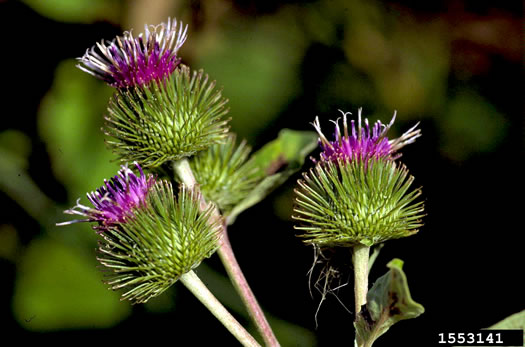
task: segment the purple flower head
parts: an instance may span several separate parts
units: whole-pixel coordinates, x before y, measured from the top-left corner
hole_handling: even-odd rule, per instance
[[[176,69],[180,62],[177,52],[186,40],[187,34],[187,27],[180,22],[178,27],[176,19],[155,26],[145,26],[145,32],[137,37],[133,36],[131,32],[124,32],[123,36],[118,36],[112,41],[102,41],[86,51],[85,55],[78,59],[82,65],[76,65],[82,70],[104,81],[113,87],[126,88],[146,84],[153,80],[161,80],[169,75]]]
[[[342,159],[349,161],[357,160],[367,162],[371,159],[385,158],[391,160],[395,160],[402,155],[396,152],[407,144],[414,142],[417,137],[421,136],[420,129],[416,129],[418,123],[398,138],[390,140],[386,136],[388,131],[393,124],[396,116],[396,112],[388,125],[385,125],[378,121],[370,128],[368,119],[364,119],[364,128],[361,123],[361,108],[358,109],[358,121],[351,120],[351,134],[347,125],[347,115],[352,113],[340,111],[343,115],[343,134],[341,131],[338,120],[332,121],[335,125],[335,141],[329,141],[322,133],[318,117],[317,116],[313,124],[319,135],[319,143],[322,149],[321,158],[322,161],[331,161]]]
[[[126,165],[110,180],[104,180],[104,185],[93,192],[87,194],[88,199],[94,207],[93,208],[80,204],[78,200],[76,206],[63,212],[69,214],[80,215],[88,218],[76,220],[60,223],[56,225],[66,225],[81,222],[96,222],[99,224],[93,228],[100,232],[124,222],[128,218],[133,216],[134,209],[144,206],[146,198],[151,190],[151,188],[155,183],[155,179],[153,175],[146,176],[139,165],[134,163],[141,175],[137,176]]]

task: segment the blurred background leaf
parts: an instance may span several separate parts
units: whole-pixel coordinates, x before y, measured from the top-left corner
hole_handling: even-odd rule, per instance
[[[118,293],[112,293],[108,296],[108,291],[101,283],[100,273],[96,268],[96,262],[92,255],[51,239],[46,238],[33,240],[24,255],[19,266],[19,274],[15,287],[15,295],[13,301],[13,307],[16,320],[27,330],[45,331],[78,328],[109,328],[123,319],[130,313],[131,309],[129,305],[124,305],[120,302]]]
[[[23,2],[42,15],[55,20],[65,22],[72,22],[89,23],[102,18],[109,20],[118,20],[118,13],[121,3],[119,0],[79,0],[75,1],[63,0],[50,0],[46,1],[32,0],[23,0]]]

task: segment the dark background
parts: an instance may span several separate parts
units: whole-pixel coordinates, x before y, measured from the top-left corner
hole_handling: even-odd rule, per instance
[[[525,308],[523,277],[523,83],[523,10],[521,2],[493,2],[490,7],[475,1],[420,2],[416,1],[149,1],[0,1],[0,21],[2,28],[2,121],[0,131],[0,198],[2,205],[0,232],[1,309],[3,338],[43,341],[129,342],[139,338],[179,345],[227,345],[237,345],[236,341],[180,284],[146,305],[132,307],[103,286],[95,258],[96,236],[86,224],[57,229],[54,223],[68,219],[60,212],[98,186],[119,169],[111,153],[105,149],[100,129],[111,88],[75,68],[74,59],[100,39],[109,39],[132,27],[137,34],[145,23],[154,24],[175,16],[189,25],[189,37],[181,52],[184,64],[203,69],[221,85],[231,104],[232,127],[256,149],[275,138],[281,128],[313,130],[310,124],[318,114],[326,133],[331,133],[329,120],[339,117],[338,109],[354,112],[361,106],[366,118],[388,122],[396,109],[398,117],[391,136],[398,136],[418,121],[424,135],[404,150],[402,159],[423,189],[426,208],[425,225],[416,236],[387,242],[371,272],[370,283],[387,271],[385,265],[394,257],[403,259],[413,299],[427,309],[418,319],[400,322],[376,342],[376,346],[427,346],[437,341],[437,332],[485,328]],[[298,173],[261,203],[243,213],[230,229],[230,239],[243,270],[284,346],[336,346],[353,344],[352,314],[346,311],[339,301],[354,309],[350,270],[341,265],[340,281],[350,283],[334,296],[329,294],[318,312],[316,328],[314,316],[321,297],[315,288],[310,298],[307,273],[313,261],[313,252],[296,238],[291,218],[293,189]],[[216,255],[197,271],[244,323],[247,317],[223,275],[222,267]],[[350,256],[338,250],[339,263],[350,262]]]

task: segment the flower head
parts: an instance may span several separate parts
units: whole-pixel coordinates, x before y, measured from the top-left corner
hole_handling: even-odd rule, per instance
[[[168,76],[176,69],[180,62],[177,52],[186,40],[187,34],[187,26],[183,27],[182,22],[177,26],[177,19],[168,19],[167,23],[162,23],[156,26],[145,26],[145,32],[135,38],[131,32],[124,32],[123,36],[119,36],[111,41],[102,41],[86,51],[85,55],[78,59],[81,64],[77,66],[84,71],[102,80],[114,87],[125,88],[146,84],[153,80],[161,80]]]
[[[125,222],[128,218],[132,217],[135,209],[144,205],[151,188],[155,183],[155,179],[152,175],[146,176],[137,162],[135,165],[140,173],[140,176],[135,175],[127,166],[123,166],[116,176],[109,180],[104,180],[104,185],[92,192],[87,194],[88,200],[92,203],[93,207],[84,206],[77,201],[77,204],[71,209],[65,211],[65,213],[79,215],[87,217],[86,219],[70,221],[58,224],[65,225],[80,222],[96,222],[99,224],[93,228],[102,232],[120,223]]]
[[[409,190],[415,178],[409,175],[407,168],[395,160],[402,155],[397,151],[407,144],[412,143],[420,134],[417,124],[398,138],[390,140],[386,136],[395,119],[395,113],[391,122],[385,126],[379,120],[370,128],[367,118],[361,125],[361,109],[359,109],[357,123],[352,119],[350,132],[346,120],[347,113],[343,113],[343,133],[335,120],[335,141],[330,141],[322,134],[318,117],[313,124],[319,134],[319,140],[322,150],[321,159],[312,170],[303,174],[303,179],[298,180],[293,218],[299,222],[294,228],[304,231],[303,237],[306,242],[320,247],[365,245],[370,246],[391,239],[409,236],[416,233],[421,225],[424,209],[423,202],[415,200],[421,195],[421,188]]]
[[[393,161],[401,156],[397,151],[407,144],[414,142],[417,137],[421,136],[420,129],[416,129],[418,123],[398,138],[390,140],[386,136],[388,131],[393,124],[396,116],[395,112],[390,124],[385,125],[378,121],[371,128],[367,119],[363,120],[366,126],[362,127],[361,120],[361,107],[358,111],[358,121],[351,120],[351,134],[347,125],[347,113],[340,111],[343,115],[343,132],[342,134],[338,121],[335,121],[335,141],[329,141],[322,133],[318,117],[317,116],[313,124],[319,135],[319,142],[322,149],[321,158],[322,161],[334,161],[338,159],[343,159],[346,161],[354,161],[356,160],[366,162],[371,159],[385,158]]]
[[[183,275],[198,266],[204,258],[211,256],[218,247],[218,241],[221,235],[222,219],[212,217],[212,212],[215,207],[211,203],[204,212],[200,207],[201,197],[199,192],[181,185],[178,194],[174,193],[171,183],[163,180],[156,180],[152,175],[146,176],[138,164],[136,164],[141,176],[136,176],[129,168],[123,167],[116,176],[94,192],[87,195],[94,208],[79,204],[64,213],[81,215],[88,218],[57,224],[64,225],[85,221],[99,223],[94,228],[99,231],[98,260],[106,269],[106,282],[112,290],[125,289],[122,299],[127,299],[135,303],[143,303],[163,292]]]
[[[206,258],[212,255],[218,247],[218,241],[221,235],[222,219],[212,217],[213,204],[204,211],[200,209],[201,194],[181,184],[178,194],[174,193],[171,183],[161,180],[155,183],[148,197],[146,206],[137,212],[133,219],[119,225],[118,229],[111,229],[99,235],[104,239],[99,243],[97,260],[107,269],[106,282],[113,290],[124,289],[122,300],[126,299],[134,303],[143,303],[165,291],[184,274],[194,269]]]

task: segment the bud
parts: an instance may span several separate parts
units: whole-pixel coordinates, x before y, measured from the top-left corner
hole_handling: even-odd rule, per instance
[[[248,160],[251,149],[243,140],[237,147],[236,142],[236,135],[230,134],[224,143],[211,146],[206,150],[199,153],[190,160],[190,166],[199,185],[201,191],[206,199],[215,202],[225,216],[226,214],[249,194],[261,180],[260,171],[253,165],[253,161]]]
[[[80,204],[65,213],[85,215],[87,219],[58,224],[61,225],[85,221],[99,223],[95,228],[102,239],[99,243],[97,260],[107,269],[106,282],[112,290],[125,289],[122,299],[127,299],[135,303],[143,303],[163,292],[184,274],[197,267],[203,259],[210,256],[217,250],[221,227],[221,219],[211,219],[213,206],[209,206],[204,212],[200,210],[200,194],[181,185],[178,195],[174,194],[172,186],[168,181],[155,181],[152,175],[146,178],[137,164],[142,177],[137,177],[128,168],[123,168],[115,178],[89,196],[96,208],[89,208]]]

